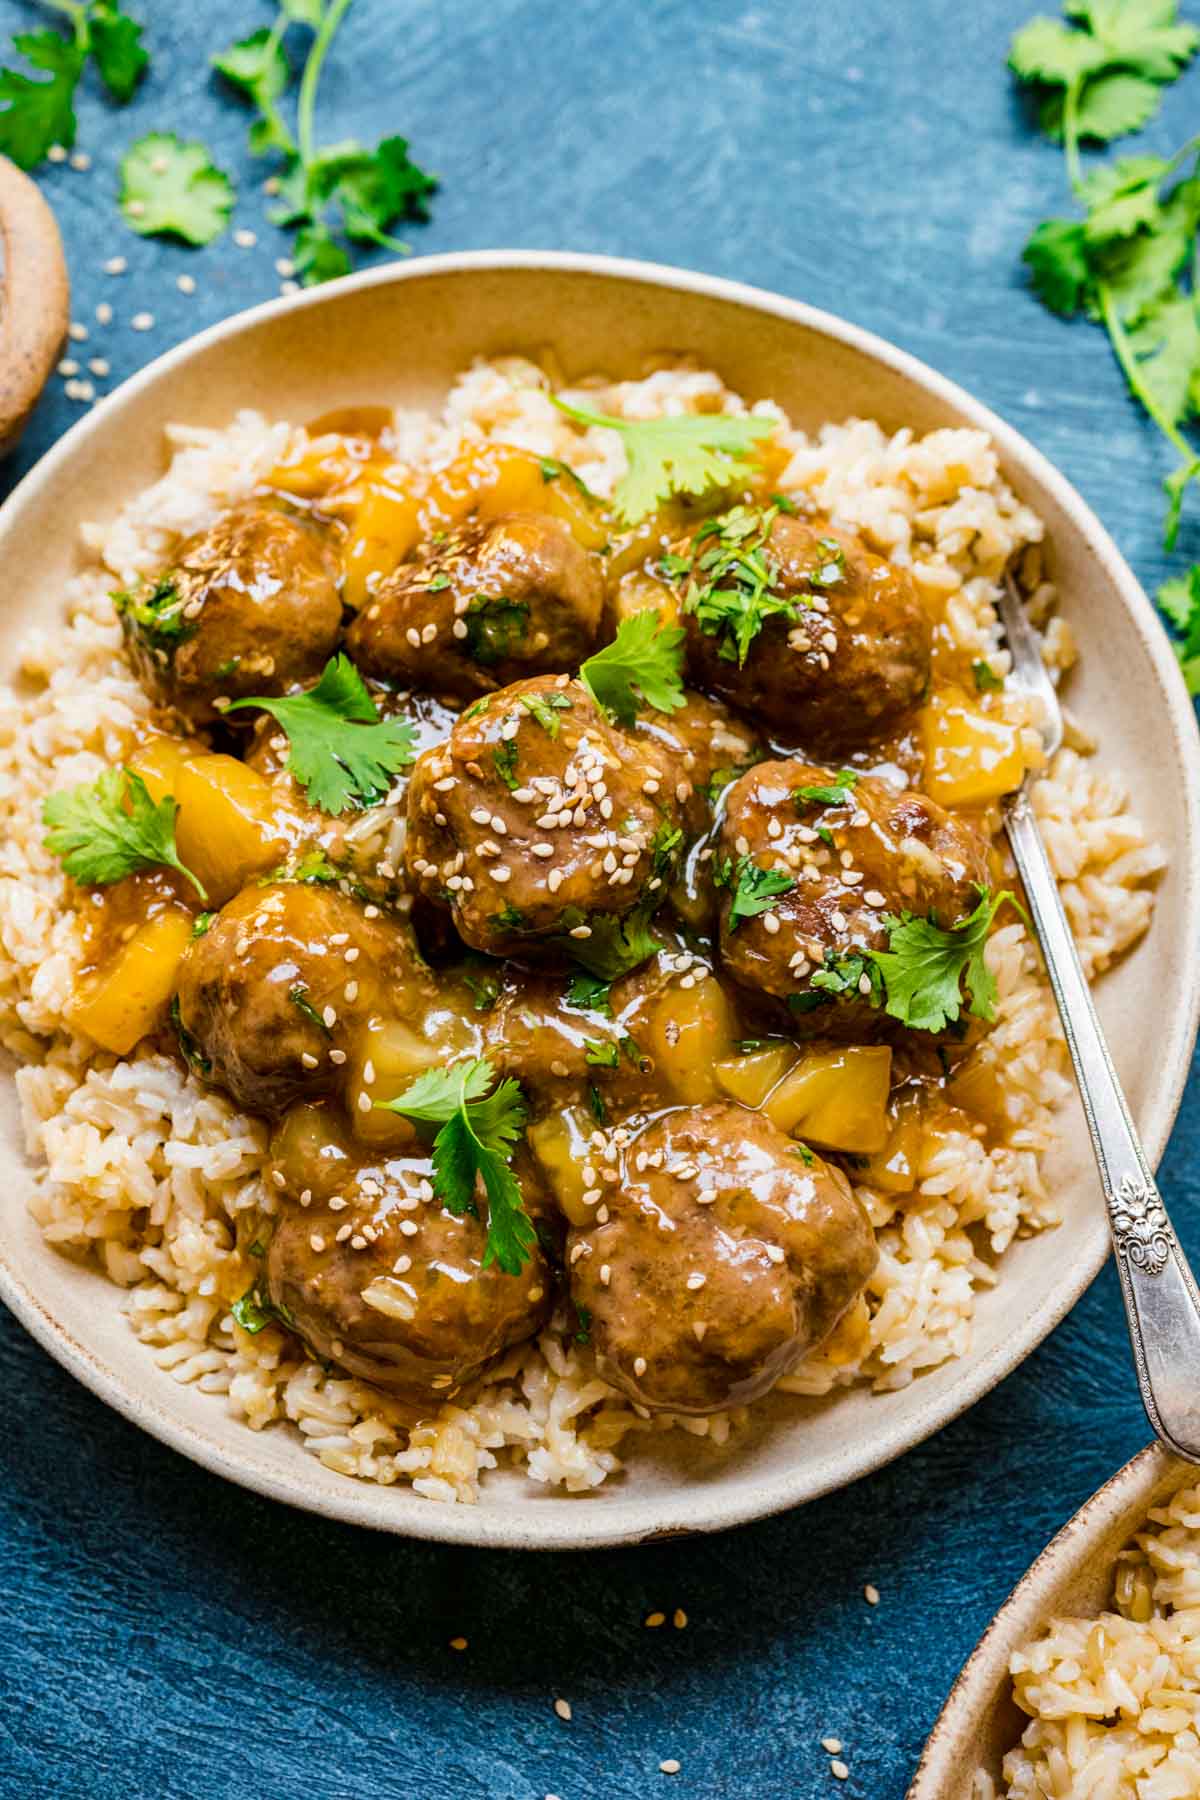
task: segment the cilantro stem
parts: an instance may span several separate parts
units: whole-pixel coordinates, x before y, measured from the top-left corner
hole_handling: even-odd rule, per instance
[[[300,157],[307,171],[314,158],[314,117],[317,92],[322,66],[331,43],[350,5],[353,0],[332,0],[318,30],[307,59],[300,84],[297,111],[297,128]]]
[[[1080,195],[1083,183],[1078,137],[1078,103],[1082,87],[1082,76],[1077,75],[1068,84],[1065,91],[1063,110],[1063,136],[1069,182],[1076,195]]]
[[[1140,369],[1117,309],[1112,292],[1107,283],[1102,282],[1097,286],[1103,317],[1114,351],[1131,390],[1154,422],[1186,461],[1193,461],[1194,453],[1191,445],[1163,411],[1142,380]]]

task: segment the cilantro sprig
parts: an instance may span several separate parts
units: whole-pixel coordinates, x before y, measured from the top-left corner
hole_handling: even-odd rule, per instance
[[[884,916],[889,936],[888,950],[870,953],[885,989],[884,1010],[911,1029],[937,1032],[960,1019],[965,990],[971,1013],[985,1020],[992,1019],[998,987],[985,962],[985,947],[997,912],[1004,904],[1020,905],[1010,890],[993,893],[981,885],[978,904],[970,914],[950,929],[941,927],[931,918]]]
[[[24,170],[35,168],[56,144],[69,150],[76,140],[75,92],[90,57],[109,95],[120,104],[130,102],[150,62],[141,41],[142,25],[121,10],[120,0],[48,0],[67,20],[71,34],[66,37],[52,29],[16,34],[12,47],[26,59],[34,73],[8,68],[0,69],[0,151]]]
[[[774,421],[753,415],[691,414],[644,420],[627,420],[589,410],[554,397],[554,405],[577,424],[614,430],[622,439],[628,466],[613,495],[613,509],[619,522],[630,526],[648,516],[673,495],[700,496],[745,480],[758,446],[775,431]]]
[[[42,809],[46,848],[61,858],[67,873],[82,886],[105,886],[146,868],[165,866],[175,869],[187,879],[204,901],[209,897],[197,876],[180,861],[174,832],[178,806],[171,795],[155,803],[141,777],[131,769],[120,767],[105,771],[94,783],[81,785],[47,796]]]
[[[826,784],[810,784],[802,785],[793,790],[793,799],[799,810],[805,810],[808,805],[835,806],[846,803],[851,797],[858,780],[857,771],[842,768],[838,773],[834,782]]]
[[[197,247],[210,243],[225,230],[235,199],[235,190],[228,176],[213,162],[207,149],[200,141],[182,141],[175,133],[151,132],[133,144],[121,161],[120,210],[131,229],[141,235],[171,235]]]
[[[1200,694],[1200,564],[1195,564],[1184,574],[1167,581],[1158,590],[1156,601],[1159,608],[1175,627],[1179,635],[1174,645],[1188,691],[1193,696]]]
[[[289,739],[288,768],[316,807],[336,817],[351,807],[369,807],[385,799],[397,774],[412,763],[416,754],[414,728],[408,721],[382,720],[357,667],[341,652],[329,661],[315,686],[301,695],[251,697],[231,703],[226,712],[254,706],[272,715]]]
[[[663,560],[662,570],[670,579],[688,578],[683,603],[685,611],[694,615],[703,634],[716,638],[720,658],[743,665],[755,639],[770,618],[779,616],[794,620],[811,604],[807,593],[784,594],[778,587],[780,570],[770,544],[771,529],[783,508],[778,500],[763,508],[739,505],[704,522],[694,535],[689,555],[672,554]],[[818,539],[819,560],[805,573],[808,584],[818,589],[835,585],[845,574],[844,550],[834,539]]]
[[[1200,28],[1177,21],[1177,0],[1067,0],[1065,10],[1076,27],[1040,16],[1018,33],[1010,49],[1010,66],[1041,96],[1040,124],[1064,144],[1069,182],[1085,216],[1043,220],[1023,251],[1034,291],[1047,307],[1067,318],[1083,313],[1103,325],[1131,392],[1175,451],[1178,463],[1164,481],[1167,503],[1163,534],[1167,549],[1175,546],[1186,489],[1200,476],[1200,451],[1186,430],[1200,415],[1200,291],[1196,284],[1196,240],[1200,209],[1200,138],[1193,138],[1171,159],[1140,154],[1083,172],[1081,141],[1107,142],[1141,127],[1156,110],[1162,87],[1177,77],[1200,46]]]
[[[486,1056],[422,1074],[396,1099],[375,1104],[425,1126],[438,1125],[432,1152],[434,1192],[452,1214],[477,1214],[476,1187],[481,1179],[488,1202],[488,1223],[482,1267],[495,1263],[508,1275],[517,1275],[529,1259],[537,1236],[510,1165],[528,1116],[520,1084],[510,1077],[501,1080],[489,1094],[497,1075]]]
[[[735,864],[729,859],[722,865],[714,865],[714,883],[733,889],[730,909],[726,923],[731,934],[742,921],[773,910],[777,900],[795,888],[795,881],[782,873],[762,868],[749,854],[743,854]]]
[[[623,619],[612,641],[582,664],[579,677],[601,710],[625,726],[633,726],[639,709],[645,705],[662,712],[673,712],[684,705],[683,681],[684,631],[665,623],[658,609],[647,609]]]
[[[273,26],[255,31],[214,59],[215,68],[251,102],[257,114],[250,131],[250,149],[256,155],[274,154],[280,158],[279,203],[271,215],[273,223],[293,229],[295,274],[307,286],[348,274],[352,265],[349,244],[372,244],[406,255],[411,246],[392,235],[392,227],[401,220],[426,221],[437,180],[410,159],[406,139],[391,135],[372,150],[352,139],[321,148],[315,136],[315,110],[321,72],[351,0],[282,0]],[[298,87],[294,130],[278,104],[291,84],[292,70],[282,40],[292,24],[312,31]]]

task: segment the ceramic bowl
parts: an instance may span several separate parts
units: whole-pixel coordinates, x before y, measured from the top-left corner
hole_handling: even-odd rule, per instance
[[[964,1667],[929,1738],[906,1800],[971,1800],[975,1770],[981,1767],[998,1782],[1004,1753],[1015,1746],[1028,1719],[1012,1698],[1008,1670],[1010,1656],[1054,1615],[1090,1617],[1110,1608],[1116,1555],[1143,1524],[1150,1509],[1167,1501],[1177,1490],[1196,1481],[1198,1470],[1153,1444],[1128,1463],[1079,1510],[1026,1573],[994,1619]]]
[[[301,422],[351,401],[438,405],[454,374],[478,355],[551,349],[567,375],[642,373],[648,357],[688,351],[751,399],[774,395],[801,426],[866,414],[891,427],[979,426],[993,434],[1008,481],[1045,519],[1066,609],[1085,652],[1070,697],[1129,781],[1141,819],[1171,853],[1149,937],[1100,985],[1099,1005],[1151,1160],[1163,1150],[1185,1080],[1200,998],[1200,753],[1191,705],[1154,611],[1108,536],[1069,484],[1018,433],[928,367],[851,325],[790,300],[691,273],[591,257],[514,252],[433,258],[369,273],[231,318],[159,359],[80,421],[0,509],[0,564],[7,580],[0,615],[0,671],[28,627],[56,620],[82,520],[105,520],[163,469],[163,429],[171,420],[220,427],[242,406]],[[11,1083],[0,1084],[0,1188],[7,1200],[0,1250],[0,1295],[42,1344],[100,1396],[165,1442],[248,1487],[332,1516],[418,1537],[513,1547],[587,1547],[725,1527],[788,1507],[848,1483],[929,1436],[1008,1374],[1062,1317],[1101,1267],[1109,1244],[1081,1115],[1065,1115],[1065,1142],[1052,1172],[1066,1215],[1055,1237],[1014,1244],[996,1290],[981,1297],[971,1353],[886,1396],[853,1390],[817,1403],[779,1398],[756,1410],[752,1427],[721,1452],[674,1432],[634,1450],[627,1475],[586,1496],[566,1498],[509,1473],[489,1482],[481,1505],[444,1507],[401,1489],[357,1484],[322,1467],[285,1429],[255,1433],[226,1416],[219,1401],[170,1381],[126,1328],[112,1287],[44,1247],[22,1202],[30,1177],[19,1147]],[[1171,996],[1171,1005],[1146,1006],[1145,995]]]

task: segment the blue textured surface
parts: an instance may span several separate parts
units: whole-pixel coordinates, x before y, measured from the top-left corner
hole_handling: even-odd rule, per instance
[[[900,1800],[940,1701],[980,1630],[1054,1528],[1148,1436],[1129,1371],[1116,1282],[1110,1268],[1048,1343],[972,1413],[900,1463],[831,1500],[717,1540],[547,1560],[410,1545],[299,1516],[222,1484],[135,1431],[75,1384],[0,1313],[0,1376],[7,1401],[0,1439],[0,1793],[74,1799],[391,1796],[432,1800],[637,1800],[659,1791],[694,1800],[790,1800],[823,1793]],[[433,225],[412,232],[418,252],[505,245],[603,250],[688,265],[782,289],[874,328],[970,387],[1040,445],[1094,504],[1149,588],[1161,578],[1158,443],[1127,400],[1100,333],[1050,319],[1022,288],[1018,251],[1033,221],[1065,206],[1060,158],[1028,132],[1004,71],[1005,42],[1033,0],[843,0],[837,5],[711,0],[437,0],[359,0],[331,62],[321,110],[325,138],[402,131],[445,182]],[[243,147],[243,116],[205,74],[208,53],[269,14],[266,5],[141,0],[156,58],[152,78],[128,114],[84,99],[80,143],[95,159],[91,173],[48,170],[44,184],[63,224],[87,355],[107,357],[114,382],[204,324],[275,293],[285,240],[268,225]],[[236,222],[259,232],[255,249],[225,240],[200,255],[131,237],[112,207],[115,166],[128,141],[164,123],[203,135],[242,181]],[[1200,1115],[1194,1089],[1163,1167],[1164,1187],[1192,1254],[1200,1254],[1195,1153]],[[10,472],[26,469],[78,412],[54,383]],[[1155,148],[1173,147],[1193,124],[1200,73],[1191,74],[1148,135]],[[852,1778],[834,1783],[820,1737],[841,1737]],[[28,27],[35,6],[0,0],[0,34]],[[688,1629],[643,1630],[647,1610],[686,1608]],[[131,266],[119,280],[100,269],[118,251]],[[142,308],[157,320],[142,336],[127,321]],[[101,299],[117,309],[111,327],[93,323]],[[185,268],[200,284],[189,299],[174,284]],[[561,1694],[575,1710],[567,1724],[551,1708]],[[1200,555],[1194,522],[1180,553]]]

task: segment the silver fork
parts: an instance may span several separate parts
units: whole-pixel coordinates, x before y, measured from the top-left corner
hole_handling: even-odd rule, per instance
[[[1094,1149],[1110,1225],[1141,1397],[1154,1432],[1171,1451],[1192,1462],[1200,1462],[1200,1294],[1145,1158],[1101,1030],[1031,804],[1032,776],[1027,775],[1020,789],[1004,803],[1005,824],[1058,1007]],[[1034,699],[1039,708],[1041,736],[1049,759],[1064,740],[1058,697],[1041,655],[1040,643],[1009,575],[998,606],[1013,665],[1012,686]]]

